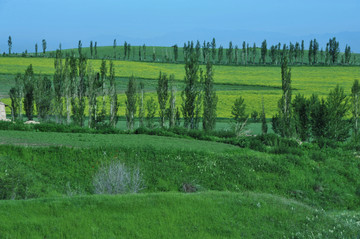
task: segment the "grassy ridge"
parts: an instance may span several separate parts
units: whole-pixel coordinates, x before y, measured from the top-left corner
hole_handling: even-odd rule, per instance
[[[41,199],[22,201],[0,201],[0,211],[5,212],[0,214],[0,237],[5,238],[128,238],[280,238],[284,237],[309,238],[324,238],[355,237],[359,232],[356,223],[360,216],[356,213],[351,224],[347,223],[344,219],[309,207],[294,201],[265,194],[248,193],[209,192],[196,194],[163,193],[114,196],[90,196]],[[351,218],[348,214],[346,218]]]
[[[139,167],[144,176],[146,192],[173,191],[179,191],[184,183],[192,183],[205,190],[251,191],[271,193],[297,199],[309,205],[320,206],[328,209],[341,208],[358,209],[360,204],[360,171],[358,167],[358,158],[354,157],[353,152],[340,149],[321,149],[307,144],[289,149],[284,146],[267,146],[269,154],[217,143],[211,143],[193,140],[164,138],[160,141],[158,137],[142,135],[134,135],[130,138],[125,135],[114,135],[105,141],[105,135],[70,134],[61,138],[53,133],[44,133],[22,132],[17,143],[21,145],[29,145],[46,146],[57,143],[64,146],[72,145],[81,148],[59,147],[28,147],[0,145],[0,180],[8,189],[2,198],[27,198],[42,197],[52,195],[64,195],[72,191],[89,194],[93,192],[92,180],[97,170],[102,164],[115,160],[123,162],[130,167]],[[1,144],[14,144],[15,142],[2,137]],[[25,134],[30,141],[24,144],[20,142]],[[0,131],[5,135],[9,131]],[[50,144],[45,144],[47,138]]]

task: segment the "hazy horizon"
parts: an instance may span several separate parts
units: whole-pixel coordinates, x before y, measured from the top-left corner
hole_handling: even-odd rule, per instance
[[[19,0],[15,1],[0,0],[0,21],[4,23],[1,28],[0,51],[5,53],[8,49],[7,42],[9,34],[13,40],[13,52],[19,52],[28,51],[33,53],[36,42],[41,49],[41,40],[46,38],[48,45],[48,50],[55,50],[61,42],[63,48],[76,48],[78,40],[82,40],[84,47],[88,46],[90,40],[97,41],[99,46],[112,45],[113,40],[117,39],[118,45],[122,45],[125,40],[135,45],[145,44],[169,46],[175,44],[182,44],[186,41],[191,40],[210,41],[212,37],[216,37],[218,45],[226,47],[229,41],[240,46],[242,41],[255,42],[258,46],[265,38],[269,44],[296,42],[303,39],[307,42],[313,37],[318,39],[321,45],[325,44],[329,37],[335,36],[340,42],[342,52],[345,44],[349,44],[354,52],[360,52],[360,18],[357,13],[360,8],[360,1],[351,0],[337,1],[327,1],[323,0],[315,1],[287,1],[283,0],[271,1],[260,0],[252,1],[242,1],[228,0],[221,2],[200,0],[196,1],[164,0],[131,2],[106,0],[100,2],[92,0],[87,1],[81,0],[74,2],[69,0],[59,1],[36,0],[32,1]]]

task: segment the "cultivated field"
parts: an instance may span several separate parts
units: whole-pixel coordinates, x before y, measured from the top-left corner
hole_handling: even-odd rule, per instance
[[[264,98],[266,114],[268,118],[272,117],[277,111],[277,103],[281,96],[281,72],[280,67],[248,66],[214,66],[215,75],[214,76],[219,101],[217,113],[218,117],[231,118],[231,107],[236,98],[240,96],[244,96],[248,114],[255,110],[261,112],[261,99]],[[338,84],[345,89],[345,93],[350,93],[352,83],[355,79],[359,79],[360,73],[360,68],[353,66],[317,67],[301,66],[294,66],[292,69],[292,79],[293,95],[300,93],[309,96],[314,93],[320,96],[325,96]],[[154,91],[156,86],[158,76],[160,71],[169,75],[174,74],[178,90],[177,103],[180,107],[181,101],[180,92],[183,87],[183,80],[185,72],[183,64],[152,63],[121,61],[114,61],[116,72],[118,89],[123,92],[127,83],[127,78],[133,75],[140,81],[144,81],[148,96],[156,96]],[[6,97],[9,89],[12,85],[14,75],[20,72],[24,72],[26,67],[32,64],[36,74],[51,75],[54,73],[53,59],[47,58],[13,58],[0,58],[0,83],[3,87],[0,91],[0,95]],[[97,71],[100,68],[101,60],[89,60],[89,64],[92,64]],[[122,103],[119,109],[119,114],[124,116],[124,103]],[[125,94],[120,94],[121,102],[124,102]],[[6,103],[10,100],[4,100]]]

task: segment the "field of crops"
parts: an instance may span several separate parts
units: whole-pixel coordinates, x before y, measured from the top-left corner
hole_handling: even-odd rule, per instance
[[[248,113],[250,113],[254,110],[261,112],[261,99],[263,96],[264,100],[267,117],[273,116],[277,110],[277,103],[281,95],[281,71],[280,67],[242,66],[214,66],[215,75],[214,75],[219,102],[217,111],[218,117],[231,117],[231,107],[236,98],[240,96],[244,97]],[[349,94],[354,80],[360,78],[360,68],[340,66],[332,67],[318,67],[298,66],[292,68],[292,77],[293,95],[299,93],[309,96],[314,93],[322,96],[326,96],[332,88],[338,84],[345,89],[345,92]],[[181,103],[180,91],[183,89],[184,64],[147,63],[141,62],[115,61],[116,75],[120,93],[124,91],[127,83],[127,77],[134,75],[139,81],[143,80],[146,84],[145,87],[148,92],[147,97],[152,96],[156,98],[155,91],[156,81],[160,71],[175,75],[176,83],[178,90],[177,103],[180,107]],[[0,83],[4,87],[0,94],[6,97],[6,92],[11,84],[11,80],[14,74],[24,71],[28,65],[33,64],[34,71],[38,74],[53,74],[54,70],[53,63],[53,59],[47,58],[10,58],[0,57]],[[121,105],[119,113],[124,116],[125,103],[125,94],[120,94]],[[89,64],[93,65],[95,69],[99,69],[101,62],[100,60],[89,60]],[[10,101],[5,99],[3,101],[8,102]]]

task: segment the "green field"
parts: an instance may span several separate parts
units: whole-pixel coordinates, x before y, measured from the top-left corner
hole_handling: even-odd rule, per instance
[[[94,134],[0,131],[0,197],[5,200],[0,200],[0,234],[2,238],[133,238],[279,238],[357,238],[360,234],[359,226],[360,216],[359,206],[360,174],[358,159],[352,150],[326,148],[320,149],[314,145],[304,144],[286,153],[278,153],[278,146],[268,146],[269,154],[220,143],[195,140],[144,135],[100,135]],[[119,161],[130,167],[139,167],[143,176],[145,188],[141,193],[115,196],[105,195],[93,195],[93,178],[99,168],[112,161]],[[183,183],[195,184],[199,193],[187,194],[182,192]]]
[[[281,96],[281,72],[280,67],[250,66],[214,66],[215,75],[214,75],[217,92],[219,99],[218,107],[217,111],[218,117],[231,117],[231,107],[236,98],[240,96],[244,96],[248,114],[255,110],[261,112],[261,99],[264,98],[266,113],[269,118],[276,114],[277,110],[277,103]],[[309,96],[314,93],[320,96],[325,96],[338,84],[345,89],[345,93],[350,93],[352,83],[355,79],[359,79],[360,73],[360,68],[347,66],[323,67],[297,66],[292,68],[292,77],[293,95],[299,93]],[[117,79],[118,89],[120,93],[121,106],[119,110],[119,115],[124,115],[124,106],[125,96],[123,93],[126,87],[128,77],[134,75],[140,81],[144,81],[148,96],[155,96],[156,81],[160,71],[169,74],[175,74],[176,84],[178,89],[177,104],[181,104],[180,92],[183,88],[184,68],[184,64],[167,64],[121,61],[115,61],[115,66]],[[33,64],[35,73],[50,75],[54,73],[53,59],[47,58],[18,58],[12,57],[10,58],[0,57],[0,84],[3,86],[0,93],[4,97],[7,95],[15,74],[24,71],[28,65]],[[90,60],[88,63],[93,65],[95,69],[99,69],[101,62],[100,60]],[[10,101],[4,98],[4,103]]]
[[[341,235],[348,238],[355,238],[357,234],[356,221],[360,219],[360,214],[352,214],[347,212],[339,213],[339,216],[312,208],[292,200],[266,194],[251,193],[208,192],[195,194],[163,193],[116,196],[88,196],[41,199],[22,201],[0,201],[0,211],[7,211],[0,214],[0,234],[2,238],[124,238],[284,238],[337,238]]]

